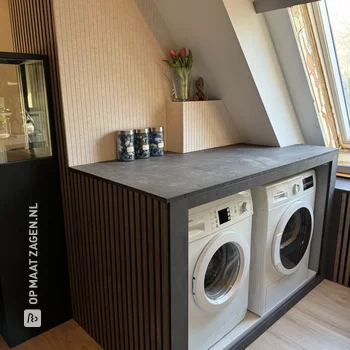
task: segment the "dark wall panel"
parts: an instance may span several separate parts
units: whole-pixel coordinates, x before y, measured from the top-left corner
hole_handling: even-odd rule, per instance
[[[332,263],[333,265],[333,276],[330,278],[335,282],[350,287],[350,193],[337,190],[336,191],[332,219],[332,229],[333,233],[336,238],[334,260]]]
[[[56,171],[60,175],[61,183],[61,192],[57,195],[62,196],[65,228],[67,238],[72,237],[72,226],[75,224],[72,219],[73,215],[70,204],[70,200],[73,195],[69,192],[70,186],[70,179],[67,165],[66,148],[62,110],[61,97],[60,82],[58,70],[58,61],[56,49],[51,0],[9,0],[9,9],[14,49],[16,52],[33,54],[43,54],[48,56],[50,72],[50,85],[51,91],[49,91],[53,101],[53,118],[55,126],[59,165]],[[65,247],[56,245],[57,250],[61,249],[61,253],[57,253],[60,257],[64,257],[65,253]],[[68,244],[68,259],[70,260],[75,256]],[[65,304],[63,307],[71,309],[70,301],[62,298]],[[71,318],[71,312],[69,312],[67,318]],[[64,234],[62,227],[59,233]],[[51,297],[55,296],[54,290]],[[69,265],[73,266],[71,260]],[[49,178],[49,173],[45,175]],[[71,284],[76,282],[71,280]],[[54,323],[49,326],[55,326]]]
[[[72,172],[68,167],[59,73],[51,0],[9,0],[10,14],[15,52],[46,54],[49,58],[55,123],[56,127],[65,221],[73,318],[99,343],[106,349],[123,349],[166,350],[170,348],[170,294],[168,224],[168,205],[158,201],[116,186]]]
[[[9,0],[9,8],[14,50],[17,52],[35,54],[43,54],[48,56],[49,62],[51,86],[51,92],[53,103],[53,110],[57,139],[57,144],[62,195],[65,225],[65,229],[67,238],[71,237],[71,233],[75,224],[73,218],[74,218],[71,206],[72,195],[71,191],[71,178],[68,170],[67,153],[62,105],[62,100],[58,67],[58,57],[56,47],[52,4],[51,0]],[[68,253],[72,250],[68,244],[68,246]],[[75,283],[75,281],[70,280],[71,285]],[[69,259],[73,254],[68,254]]]
[[[74,317],[84,329],[102,345],[104,349],[169,349],[169,303],[168,208],[167,204],[99,180],[90,178],[78,173],[72,173],[74,199],[75,229],[70,241],[71,250],[70,269],[74,283],[72,290]]]

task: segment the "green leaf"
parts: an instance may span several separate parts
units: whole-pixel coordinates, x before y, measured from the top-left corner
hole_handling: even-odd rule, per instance
[[[187,67],[190,68],[192,68],[193,64],[193,59],[192,52],[190,49],[189,52],[187,63]]]
[[[177,68],[176,67],[176,71],[181,80],[185,79],[184,78],[183,71],[181,67]]]
[[[173,62],[172,62],[168,60],[163,60],[163,62],[167,63],[170,68],[174,68],[175,67]]]
[[[181,64],[180,61],[179,62],[178,60],[174,63],[173,68],[181,68]]]

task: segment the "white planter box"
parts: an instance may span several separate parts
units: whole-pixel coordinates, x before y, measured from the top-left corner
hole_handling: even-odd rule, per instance
[[[167,106],[167,122],[166,145],[167,151],[178,153],[185,153],[234,144],[238,142],[238,137],[231,118],[225,106],[221,100],[213,101],[185,102],[169,102]]]

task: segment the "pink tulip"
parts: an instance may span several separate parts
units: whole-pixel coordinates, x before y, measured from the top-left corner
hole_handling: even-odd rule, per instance
[[[179,54],[181,58],[186,58],[188,56],[189,52],[190,51],[186,48],[184,47],[180,50]]]
[[[177,55],[176,51],[174,49],[170,49],[169,51],[170,55],[173,60],[176,59]]]

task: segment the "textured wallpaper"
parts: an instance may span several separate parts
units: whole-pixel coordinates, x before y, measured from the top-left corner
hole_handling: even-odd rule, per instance
[[[114,159],[116,159],[115,130],[151,126],[166,126],[166,105],[170,97],[168,69],[162,61],[164,53],[151,30],[150,22],[152,18],[150,13],[151,7],[147,7],[147,23],[134,0],[53,0],[60,73],[69,165],[76,165]],[[155,21],[161,23],[157,14]]]

